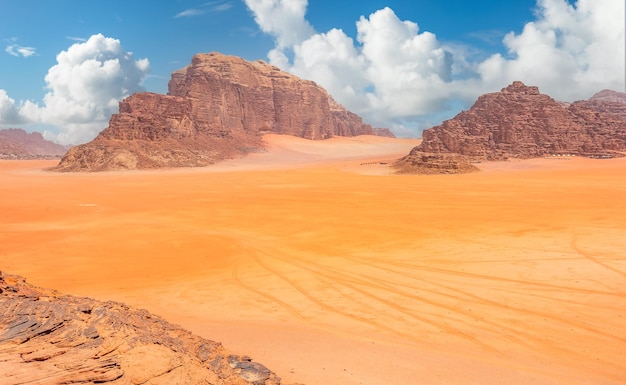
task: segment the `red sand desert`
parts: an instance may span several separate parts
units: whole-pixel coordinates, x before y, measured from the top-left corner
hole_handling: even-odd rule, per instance
[[[626,384],[626,159],[542,159],[480,164],[482,173],[437,176],[391,175],[385,163],[406,154],[417,141],[372,137],[338,138],[321,142],[272,135],[267,137],[269,151],[206,168],[81,174],[62,174],[43,171],[55,161],[0,161],[0,269],[27,277],[30,282],[70,294],[116,300],[147,309],[242,354],[247,354],[277,372],[285,383],[324,384],[525,384]]]

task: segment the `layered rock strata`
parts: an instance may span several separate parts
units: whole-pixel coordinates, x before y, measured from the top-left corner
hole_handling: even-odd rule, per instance
[[[529,87],[520,82],[515,82],[499,92],[482,95],[468,111],[464,111],[439,125],[424,131],[422,143],[413,149],[409,155],[397,162],[397,166],[406,171],[414,168],[417,173],[426,166],[420,164],[419,159],[424,158],[427,164],[432,158],[420,154],[456,154],[464,157],[465,161],[504,160],[511,158],[529,158],[560,154],[596,157],[621,156],[626,149],[626,104],[620,102],[614,93],[601,92],[589,100],[567,104],[558,102],[546,95],[540,93],[537,87]],[[444,172],[456,172],[464,168],[457,164]]]
[[[91,142],[71,149],[56,169],[60,171],[99,171],[103,170],[189,166],[201,166],[263,149],[261,135],[265,133],[288,134],[310,139],[323,139],[335,136],[374,135],[390,135],[389,131],[375,129],[334,101],[326,91],[313,82],[293,76],[261,61],[249,62],[237,57],[213,53],[194,55],[191,65],[172,73],[168,95],[149,93],[137,93],[120,102],[119,112],[110,119],[109,126]]]
[[[401,174],[420,174],[424,175],[439,174],[460,174],[474,172],[479,170],[476,166],[472,164],[468,158],[461,155],[450,153],[426,153],[414,147],[409,154],[394,163],[393,165],[397,172]]]
[[[140,384],[163,385],[175,384],[202,385],[280,385],[280,378],[264,366],[247,357],[230,353],[219,343],[200,338],[144,310],[137,310],[116,302],[103,302],[85,298],[63,295],[55,291],[34,287],[18,276],[0,274],[0,378],[7,384],[37,384],[41,385],[74,384],[102,384],[121,385]]]

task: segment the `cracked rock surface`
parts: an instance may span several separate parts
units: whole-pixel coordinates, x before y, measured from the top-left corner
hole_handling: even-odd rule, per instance
[[[22,277],[0,273],[0,375],[1,383],[14,385],[27,383],[40,385],[65,384],[144,384],[157,385],[161,384],[268,385],[280,385],[280,378],[260,363],[253,362],[251,358],[230,353],[219,343],[201,338],[144,310],[134,309],[118,302],[104,302],[86,298],[64,295],[55,291],[35,287],[27,283]]]

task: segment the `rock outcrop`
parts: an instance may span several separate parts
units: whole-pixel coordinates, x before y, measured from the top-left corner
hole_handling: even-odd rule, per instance
[[[529,87],[520,82],[515,82],[499,92],[482,95],[468,111],[463,111],[453,118],[423,132],[423,142],[412,150],[411,154],[395,163],[398,168],[407,172],[412,168],[417,172],[424,168],[419,165],[421,158],[432,159],[421,154],[455,154],[463,156],[466,161],[472,162],[486,160],[505,160],[511,158],[529,158],[557,154],[564,154],[595,157],[620,156],[626,149],[626,104],[605,99],[606,92],[601,92],[589,100],[566,104],[558,102],[546,95],[540,93],[537,87]],[[458,172],[465,169],[455,161],[456,166],[445,172]]]
[[[626,104],[626,93],[609,90],[605,89],[593,95],[588,101],[597,102],[608,102]]]
[[[28,133],[22,129],[14,128],[0,130],[0,159],[50,159],[61,158],[67,152],[67,148],[63,146],[47,140],[40,133],[36,132]]]
[[[38,288],[28,284],[22,277],[0,274],[0,376],[2,384],[37,384],[41,385],[74,384],[102,384],[121,385],[140,384],[163,385],[177,384],[200,385],[280,385],[280,379],[276,374],[248,357],[231,354],[219,343],[203,339],[143,310],[130,308],[120,303],[96,301],[92,299],[63,295],[55,291]]]
[[[375,130],[332,99],[326,91],[313,82],[298,78],[261,61],[249,62],[237,57],[213,53],[194,55],[191,65],[172,73],[168,95],[149,93],[137,93],[120,102],[119,113],[112,117],[108,126],[92,142],[72,148],[56,169],[60,171],[99,171],[103,170],[189,166],[202,166],[262,149],[261,135],[265,133],[288,134],[310,139],[323,139],[335,136],[349,136],[380,133],[387,136],[389,131]]]
[[[417,148],[413,148],[410,153],[393,164],[397,172],[401,174],[420,174],[424,175],[439,174],[460,174],[474,172],[480,170],[472,164],[468,158],[458,154],[448,153],[427,153],[422,151]]]

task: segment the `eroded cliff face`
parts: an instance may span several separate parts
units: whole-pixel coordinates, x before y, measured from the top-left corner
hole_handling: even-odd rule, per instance
[[[249,357],[232,354],[219,343],[200,338],[144,310],[137,310],[116,302],[103,302],[85,298],[63,295],[55,291],[34,287],[18,276],[0,274],[0,377],[5,384],[35,384],[44,385],[77,384],[103,384],[120,385],[141,384],[164,385],[176,384],[201,385],[280,385],[280,378],[261,364],[252,361]]]
[[[262,61],[249,62],[239,58],[215,53],[194,55],[191,65],[173,73],[169,85],[169,95],[190,100],[192,113],[198,130],[214,133],[222,133],[226,131],[239,130],[252,134],[265,133],[287,134],[310,139],[323,139],[335,136],[351,136],[376,133],[371,126],[363,123],[362,119],[334,101],[326,91],[312,81],[304,80],[283,71]]]
[[[520,82],[515,82],[499,92],[482,95],[468,111],[463,111],[453,118],[423,132],[423,142],[397,163],[401,169],[410,170],[409,164],[417,165],[422,163],[419,158],[430,159],[423,154],[454,154],[463,156],[465,161],[502,160],[513,158],[529,158],[557,154],[564,154],[584,156],[618,156],[620,151],[626,151],[626,105],[616,100],[615,94],[604,92],[589,100],[570,103],[560,103],[548,96],[540,93],[537,87],[529,87]],[[417,173],[425,165],[415,168]],[[458,167],[459,171],[468,167]],[[447,172],[457,172],[453,169]]]
[[[60,171],[99,171],[103,170],[189,166],[203,166],[225,159],[244,155],[263,148],[260,136],[265,133],[287,134],[310,139],[323,139],[335,136],[351,136],[364,134],[389,136],[388,131],[374,129],[333,100],[326,91],[314,83],[291,75],[261,61],[249,62],[237,57],[212,53],[195,55],[190,65],[173,73],[169,85],[168,95],[137,93],[122,101],[118,113],[112,117],[107,128],[92,142],[72,148],[56,169]]]

